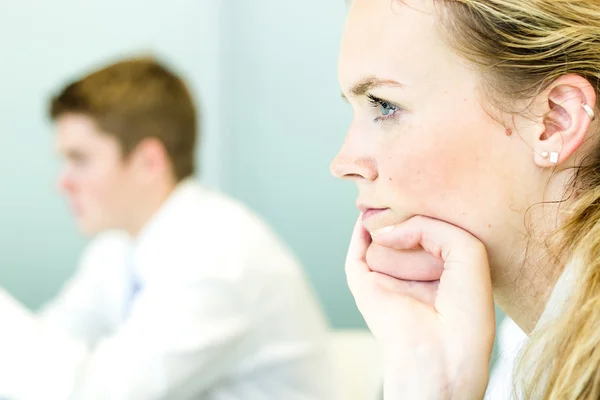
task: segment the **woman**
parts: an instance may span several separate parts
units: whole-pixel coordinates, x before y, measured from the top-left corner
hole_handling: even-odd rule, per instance
[[[600,153],[594,112],[600,83],[600,3],[593,0],[355,0],[351,9],[340,56],[339,74],[343,95],[353,107],[354,117],[344,144],[332,165],[334,175],[355,181],[359,190],[357,204],[361,212],[349,249],[346,266],[349,285],[361,312],[386,353],[385,399],[482,399],[488,380],[488,366],[495,332],[493,300],[530,336],[516,374],[515,395],[527,399],[596,399],[600,397]]]

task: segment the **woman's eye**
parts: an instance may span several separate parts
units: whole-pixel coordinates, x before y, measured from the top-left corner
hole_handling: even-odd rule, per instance
[[[387,116],[394,113],[396,110],[397,112],[397,107],[390,104],[386,102],[382,102],[380,106],[382,115]]]
[[[400,107],[382,99],[376,97],[372,95],[368,95],[369,101],[373,107],[377,108],[381,115],[375,118],[373,122],[379,122],[383,120],[387,120],[393,118],[402,110]]]

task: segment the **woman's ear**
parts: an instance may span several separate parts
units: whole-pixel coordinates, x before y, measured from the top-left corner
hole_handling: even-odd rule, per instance
[[[543,123],[544,130],[532,143],[535,161],[540,167],[547,167],[560,164],[571,157],[581,146],[585,139],[591,124],[595,117],[596,95],[591,83],[579,75],[570,74],[565,75],[553,82],[547,90],[540,94],[536,102],[543,105],[544,110]]]

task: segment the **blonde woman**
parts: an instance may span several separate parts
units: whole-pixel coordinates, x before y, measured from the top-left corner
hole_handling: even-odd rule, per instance
[[[530,336],[525,349],[517,364],[513,396],[524,399],[600,399],[600,145],[595,113],[600,82],[600,1],[588,0],[355,0],[351,9],[340,55],[339,78],[343,94],[355,112],[345,141],[331,168],[336,176],[353,180],[359,188],[357,204],[361,212],[351,241],[346,265],[348,282],[363,316],[385,350],[385,399],[482,399],[488,382],[488,365],[495,333],[493,300]]]

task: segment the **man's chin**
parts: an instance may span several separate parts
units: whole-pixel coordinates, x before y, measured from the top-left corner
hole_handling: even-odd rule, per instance
[[[76,223],[78,230],[81,234],[85,236],[90,237],[94,236],[106,230],[102,227],[97,224],[92,223],[82,218],[76,218]]]

